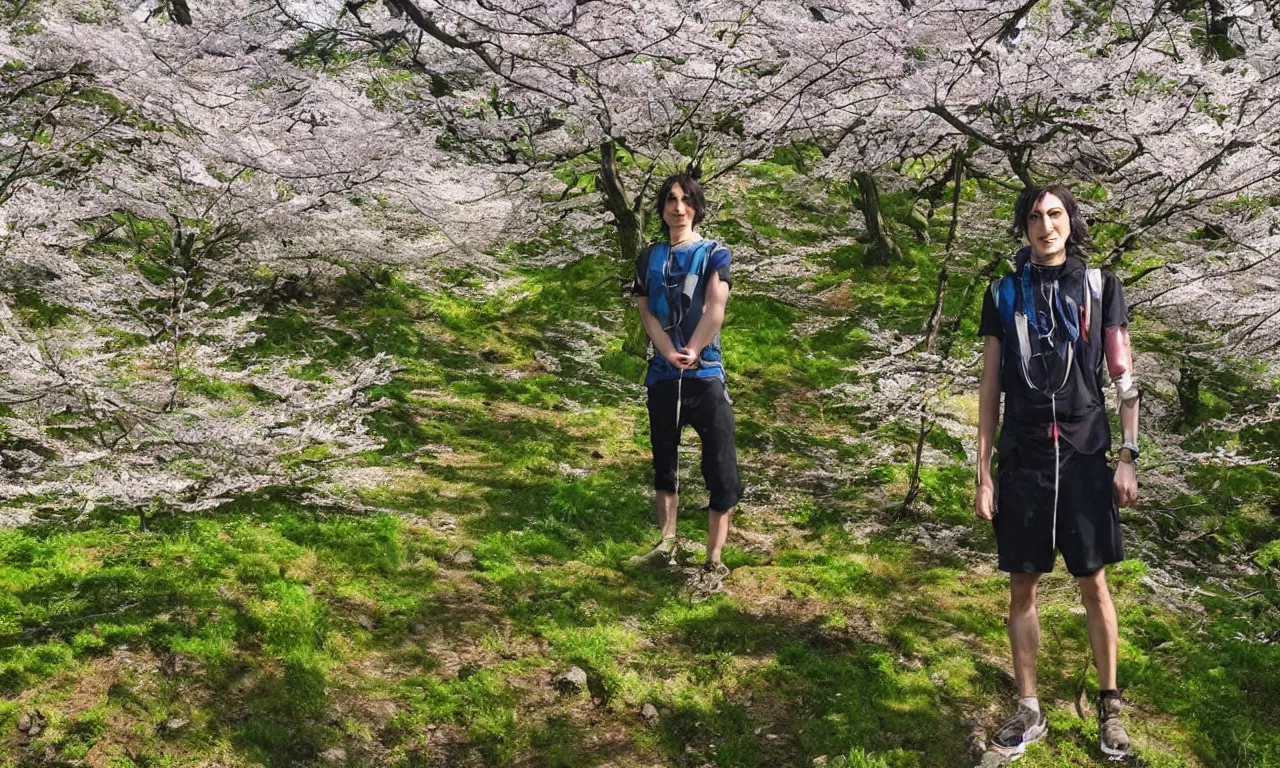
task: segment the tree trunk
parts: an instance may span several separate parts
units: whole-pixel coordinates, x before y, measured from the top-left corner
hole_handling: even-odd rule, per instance
[[[1244,51],[1230,39],[1230,28],[1236,17],[1230,14],[1223,0],[1206,0],[1206,41],[1208,50],[1222,61],[1240,57]]]
[[[920,475],[922,460],[923,447],[934,426],[925,415],[921,415],[919,431],[912,474],[907,493],[895,516],[895,520],[902,515],[911,512],[920,490]]]
[[[635,264],[643,249],[643,232],[641,219],[628,202],[617,166],[616,143],[612,140],[605,140],[600,147],[600,186],[605,197],[605,207],[613,215],[621,261],[619,276],[620,290],[625,301],[630,305],[629,291]],[[641,324],[638,311],[630,306],[624,314],[623,341],[622,350],[628,354],[642,358],[647,357],[649,340]]]
[[[883,265],[902,256],[901,252],[890,236],[881,211],[877,185],[873,176],[866,172],[855,172],[852,177],[853,184],[858,190],[861,200],[860,206],[865,218],[869,241],[867,250],[869,263]]]
[[[947,288],[949,273],[949,268],[946,264],[939,270],[935,302],[933,309],[926,326],[925,352],[934,353],[944,317],[943,311]]]
[[[613,215],[620,255],[628,273],[642,251],[642,233],[640,229],[639,220],[628,201],[617,166],[616,143],[610,139],[603,142],[600,147],[600,176],[601,188],[605,198],[605,207]]]
[[[981,285],[988,283],[1001,263],[1006,262],[1006,257],[1002,255],[996,255],[983,266],[971,279],[967,285],[958,306],[969,308],[974,292]],[[952,320],[947,333],[942,339],[940,354],[945,357],[949,354],[960,325],[964,318],[963,313],[958,313]]]
[[[952,161],[952,181],[953,185],[952,204],[952,214],[945,246],[947,253],[951,252],[956,234],[958,222],[958,208],[961,197],[965,162],[964,155],[957,149],[953,154]]]
[[[172,20],[179,25],[192,26],[192,20],[187,0],[170,0],[169,5],[169,14]]]
[[[1177,392],[1180,409],[1178,428],[1193,427],[1198,424],[1202,416],[1201,412],[1202,408],[1199,394],[1200,378],[1189,364],[1183,364],[1179,370],[1179,379],[1177,385]]]

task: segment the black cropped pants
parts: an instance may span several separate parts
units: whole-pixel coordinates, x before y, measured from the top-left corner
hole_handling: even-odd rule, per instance
[[[732,509],[742,496],[734,441],[736,425],[725,385],[717,378],[687,378],[682,380],[670,379],[657,381],[649,387],[647,404],[653,453],[654,487],[660,491],[675,492],[679,442],[682,428],[686,425],[692,426],[702,442],[701,470],[706,487],[710,494],[710,509],[722,512]],[[681,401],[678,426],[676,404],[678,390]]]

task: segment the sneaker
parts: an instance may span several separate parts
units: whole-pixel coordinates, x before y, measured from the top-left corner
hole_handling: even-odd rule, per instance
[[[715,563],[707,562],[699,566],[685,569],[687,574],[685,589],[685,594],[694,601],[704,600],[712,594],[722,592],[724,588],[723,582],[730,572],[729,568],[722,563]]]
[[[1018,709],[1004,721],[990,739],[990,749],[1008,758],[1010,762],[1021,757],[1027,745],[1043,739],[1047,733],[1047,721],[1042,712],[1037,712],[1019,703]]]
[[[1116,697],[1100,698],[1098,704],[1098,716],[1099,738],[1101,751],[1112,761],[1123,760],[1130,756],[1130,741],[1126,731],[1123,726],[1120,716],[1123,706],[1121,699]]]
[[[675,538],[667,539],[663,538],[648,553],[632,557],[629,561],[632,565],[655,568],[664,568],[676,564],[679,549]]]

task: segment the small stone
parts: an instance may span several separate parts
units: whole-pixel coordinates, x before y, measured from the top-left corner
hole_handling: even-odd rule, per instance
[[[461,549],[454,554],[451,560],[455,565],[466,567],[473,565],[475,561],[475,557],[473,553],[466,549]]]
[[[340,765],[345,763],[347,758],[345,750],[340,747],[333,747],[321,753],[319,757],[322,763],[328,765]]]
[[[416,623],[410,628],[410,632],[413,637],[422,637],[426,632],[426,625],[422,623]]]
[[[165,723],[166,730],[175,731],[181,729],[189,724],[189,719],[176,717],[168,719]]]
[[[355,618],[356,623],[365,630],[371,631],[375,628],[376,624],[373,618],[364,614],[358,614]]]
[[[961,726],[967,728],[966,746],[972,755],[979,756],[986,752],[987,744],[987,734],[978,721],[968,718],[961,719]]]
[[[28,732],[32,726],[33,721],[29,713],[24,712],[19,717],[17,723],[17,729],[22,732]]]
[[[658,710],[653,704],[646,702],[641,709],[641,716],[648,726],[652,728],[658,725],[660,717]]]
[[[829,756],[825,755],[817,757],[812,760],[812,765],[817,766],[827,766],[829,762]]]
[[[557,689],[564,694],[576,694],[586,689],[588,682],[587,673],[577,666],[572,666],[565,672],[553,678],[553,683]]]

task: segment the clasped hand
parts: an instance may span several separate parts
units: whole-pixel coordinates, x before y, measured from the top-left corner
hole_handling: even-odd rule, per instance
[[[692,369],[697,367],[700,355],[700,350],[678,349],[673,348],[671,352],[665,355],[666,359],[674,366],[681,369]]]

